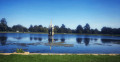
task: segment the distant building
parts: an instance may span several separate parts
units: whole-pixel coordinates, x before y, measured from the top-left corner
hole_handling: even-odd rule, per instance
[[[20,32],[18,30],[15,32]]]
[[[49,24],[48,34],[49,36],[53,36],[54,34],[54,26],[52,24],[52,20],[50,26]]]

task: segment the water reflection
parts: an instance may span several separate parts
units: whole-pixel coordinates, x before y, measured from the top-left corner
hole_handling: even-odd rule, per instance
[[[23,38],[21,37],[12,37],[18,40],[21,40]]]
[[[40,37],[37,39],[40,41],[42,41],[42,38]]]
[[[40,37],[30,37],[30,41],[35,40],[43,41],[42,40],[42,38]]]
[[[65,42],[65,38],[61,38],[61,42],[64,43]]]
[[[91,38],[91,41],[97,41],[99,39],[97,38]]]
[[[48,36],[48,43],[50,46],[50,51],[52,48],[52,44],[54,40],[53,36]]]
[[[61,38],[61,40],[60,38],[61,42],[56,42],[54,41],[59,39],[54,39],[53,36],[49,36],[48,39],[48,43],[45,43],[45,45],[50,46],[50,51],[52,48],[52,46],[60,46],[69,47],[73,47],[73,44],[64,44],[65,40],[65,38]]]
[[[54,40],[53,36],[48,36],[48,39],[49,43],[52,43]]]
[[[37,50],[40,54],[41,52],[44,53],[85,53],[83,52],[88,53],[120,53],[120,50],[118,48],[120,47],[119,43],[120,45],[120,37],[104,36],[93,36],[87,35],[89,36],[81,35],[74,35],[64,34],[66,35],[56,34],[53,39],[53,37],[48,37],[48,35],[44,34],[19,34],[19,36],[17,36],[18,34],[16,36],[16,33],[12,34],[8,33],[6,35],[2,34],[0,34],[0,51],[9,52],[13,53],[12,49],[14,49],[14,52],[16,48],[19,48],[28,49],[29,52],[37,52]],[[5,49],[6,49],[6,51],[2,50]],[[17,39],[19,40],[16,40]],[[105,43],[107,44],[104,44]],[[86,46],[88,47],[85,47]]]
[[[88,46],[90,41],[90,38],[84,38],[84,42],[86,46]]]
[[[102,43],[109,43],[120,44],[120,40],[112,39],[101,39]]]
[[[54,41],[58,41],[58,39],[54,39]]]
[[[31,42],[33,39],[31,36],[30,38]]]
[[[95,38],[94,37],[94,41],[97,41],[99,39]]]
[[[0,42],[2,46],[5,45],[6,45],[7,39],[7,37],[5,36],[1,36],[0,38]]]
[[[88,47],[90,40],[90,38],[76,38],[76,42],[79,44],[81,44],[82,40],[83,40],[83,41],[86,47],[87,45]]]
[[[80,44],[81,44],[82,40],[82,38],[76,38],[77,43]]]

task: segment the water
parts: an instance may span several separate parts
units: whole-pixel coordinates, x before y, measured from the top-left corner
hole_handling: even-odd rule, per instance
[[[103,36],[87,35],[82,35],[66,34],[55,34],[54,37],[49,37],[48,34],[33,34],[17,33],[0,33],[0,53],[10,53],[15,52],[17,48],[21,48],[25,51],[29,51],[31,53],[91,53],[104,54],[108,54],[112,53],[116,54],[120,54],[120,37],[110,36]]]

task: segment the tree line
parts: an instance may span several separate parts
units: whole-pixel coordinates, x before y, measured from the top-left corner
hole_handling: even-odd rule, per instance
[[[77,29],[73,29],[67,28],[66,27],[63,23],[62,26],[58,27],[60,26],[55,25],[54,28],[54,32],[57,33],[70,33],[85,34],[120,34],[120,28],[103,27],[100,32],[97,28],[95,29],[91,29],[90,25],[87,23],[85,26],[79,25],[75,28]],[[7,22],[5,18],[2,18],[0,21],[0,32],[36,32],[47,33],[48,32],[48,28],[46,27],[41,26],[43,25],[33,25],[35,26],[32,25],[31,24],[29,28],[27,28],[21,25],[14,25],[11,27],[10,28],[7,24]]]

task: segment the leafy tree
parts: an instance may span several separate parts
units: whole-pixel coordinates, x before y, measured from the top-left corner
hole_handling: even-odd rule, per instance
[[[94,30],[94,34],[99,34],[99,30],[97,28]]]
[[[32,25],[31,24],[28,30],[31,32],[34,32],[34,29]]]
[[[13,31],[11,27],[8,27],[7,31],[8,30],[9,31]]]
[[[87,23],[84,27],[84,33],[86,34],[90,34],[90,25]]]
[[[15,33],[17,31],[22,32],[28,32],[28,29],[25,27],[21,25],[14,25],[12,28]]]
[[[66,33],[66,28],[64,24],[63,23],[59,30],[61,34],[62,33]]]
[[[120,34],[120,28],[115,28],[107,27],[103,27],[101,30],[101,34]]]
[[[83,29],[81,25],[78,25],[76,29],[76,33],[82,34],[83,33]]]
[[[112,28],[108,27],[104,27],[101,29],[101,33],[104,34],[112,34]]]
[[[7,25],[6,19],[4,18],[1,19],[1,24],[6,25]]]
[[[43,32],[47,33],[48,32],[48,28],[47,27],[43,27]]]
[[[0,27],[0,31],[7,31],[8,28],[7,23],[5,18],[2,18],[1,20]]]
[[[59,26],[55,25],[54,27],[54,31],[55,33],[59,33],[59,28],[60,30]]]
[[[72,30],[70,28],[66,28],[66,33],[72,33]]]

